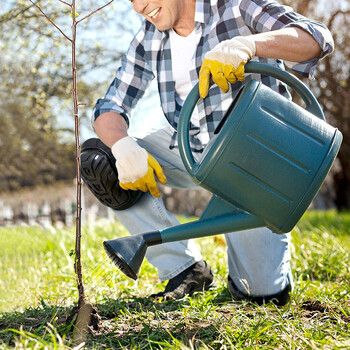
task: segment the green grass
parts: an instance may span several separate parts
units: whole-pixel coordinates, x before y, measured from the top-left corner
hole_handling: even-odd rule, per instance
[[[319,349],[350,349],[350,213],[324,212],[307,212],[293,232],[292,262],[295,284],[290,303],[280,309],[270,305],[259,307],[246,302],[232,302],[226,286],[226,248],[223,239],[210,237],[198,240],[204,257],[214,268],[218,289],[197,294],[179,301],[160,302],[149,300],[146,296],[160,290],[163,286],[159,283],[155,269],[146,261],[142,266],[139,280],[135,282],[120,274],[106,256],[102,248],[103,240],[127,234],[117,222],[101,220],[93,225],[83,227],[83,268],[86,292],[89,298],[95,305],[101,318],[101,330],[91,330],[86,347],[93,349]],[[74,248],[75,228],[45,230],[39,227],[0,228],[0,349],[71,349],[72,327],[66,320],[78,298],[71,252]]]

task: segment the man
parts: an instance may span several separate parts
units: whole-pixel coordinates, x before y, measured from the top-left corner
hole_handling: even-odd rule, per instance
[[[176,130],[181,106],[192,87],[199,81],[201,99],[192,115],[190,136],[192,150],[198,158],[245,79],[244,64],[251,59],[283,67],[283,60],[295,71],[305,76],[312,76],[318,60],[333,51],[333,41],[330,33],[322,24],[308,19],[294,12],[291,8],[283,6],[272,0],[132,0],[132,4],[135,11],[145,17],[142,27],[133,40],[112,83],[103,99],[98,100],[94,112],[94,129],[104,144],[111,148],[115,158],[121,188],[146,192],[139,201],[129,209],[117,212],[117,216],[131,234],[157,230],[179,223],[163,206],[156,181],[176,187],[187,188],[195,187],[185,170],[179,155]],[[250,299],[260,304],[272,300],[281,306],[287,302],[292,285],[292,276],[290,268],[290,234],[278,235],[264,228],[226,234],[229,270],[228,285],[234,299]],[[196,291],[210,288],[213,284],[213,275],[209,266],[204,262],[196,245],[190,240],[154,246],[148,249],[146,257],[157,269],[160,280],[169,280],[164,292],[158,293],[156,297],[171,298],[181,298]],[[157,79],[162,109],[169,125],[158,129],[145,132],[141,130],[133,137],[128,135],[130,112],[136,105],[153,78]],[[284,85],[272,78],[253,75],[257,79],[288,98],[288,92]],[[216,85],[209,90],[210,77]],[[152,123],[151,115],[148,120]]]

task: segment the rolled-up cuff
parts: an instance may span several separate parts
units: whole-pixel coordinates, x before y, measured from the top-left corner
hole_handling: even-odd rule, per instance
[[[330,32],[325,25],[320,22],[311,20],[301,20],[299,21],[293,22],[286,25],[285,27],[297,27],[304,30],[311,35],[320,47],[321,53],[319,57],[307,61],[301,62],[291,62],[285,61],[286,66],[294,71],[299,74],[306,77],[314,78],[314,74],[318,61],[327,55],[332,53],[334,49],[334,41]]]
[[[123,108],[108,100],[107,102],[105,99],[98,99],[95,106],[92,114],[91,119],[92,126],[97,118],[102,114],[104,113],[111,112],[117,113],[122,116],[125,120],[128,126],[129,126],[130,123],[129,119],[130,119],[127,113]]]

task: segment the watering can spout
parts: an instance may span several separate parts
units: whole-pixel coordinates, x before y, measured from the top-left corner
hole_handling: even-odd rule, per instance
[[[185,224],[174,226],[159,231],[162,239],[162,243],[182,240],[187,239],[191,239],[209,236],[226,233],[250,229],[265,226],[267,225],[260,218],[243,211],[238,211],[236,212],[226,213],[206,218],[201,217],[199,220]]]

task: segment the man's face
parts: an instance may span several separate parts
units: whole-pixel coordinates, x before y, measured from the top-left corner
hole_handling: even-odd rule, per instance
[[[155,25],[158,30],[163,31],[174,27],[180,19],[181,20],[183,6],[181,6],[184,0],[130,0],[132,4],[135,11],[143,16],[148,20]]]

